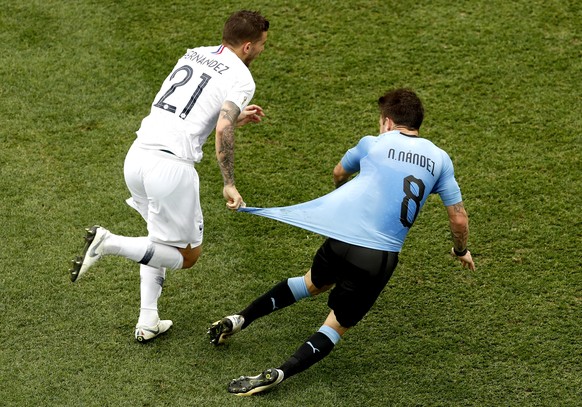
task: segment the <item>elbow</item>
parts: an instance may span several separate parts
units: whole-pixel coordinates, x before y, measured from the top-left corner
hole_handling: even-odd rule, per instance
[[[334,184],[338,187],[345,183],[348,179],[350,175],[348,172],[347,173],[341,164],[342,163],[338,163],[335,167],[333,171],[333,178]]]
[[[338,176],[337,176],[334,174],[333,178],[333,182],[336,188],[337,188],[344,184],[344,183],[348,180],[342,177]]]
[[[338,177],[344,172],[343,167],[341,164],[342,163],[337,163],[333,170],[333,174],[334,178],[337,177]]]
[[[333,183],[336,185],[338,185],[341,181],[342,180],[339,174],[334,171],[333,174]]]

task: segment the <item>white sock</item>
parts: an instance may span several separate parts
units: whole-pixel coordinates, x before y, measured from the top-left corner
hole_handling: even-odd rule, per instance
[[[162,292],[166,271],[164,267],[157,268],[142,264],[140,267],[140,313],[138,321],[138,325],[153,326],[157,323],[159,319],[157,302]]]
[[[153,267],[166,267],[173,270],[178,270],[182,268],[184,258],[177,248],[171,246],[150,242],[148,249],[142,260],[145,263]],[[146,257],[151,256],[148,262]]]
[[[103,250],[105,255],[118,255],[140,263],[149,265],[156,268],[161,267],[166,267],[174,270],[181,269],[183,264],[183,257],[177,248],[170,246],[152,242],[146,237],[129,237],[121,236],[110,233],[103,243]]]

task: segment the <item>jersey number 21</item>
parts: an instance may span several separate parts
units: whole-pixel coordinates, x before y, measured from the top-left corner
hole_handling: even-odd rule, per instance
[[[171,81],[179,71],[186,71],[186,77],[180,81],[172,84],[170,88],[154,105],[154,106],[173,113],[176,113],[177,107],[166,102],[166,99],[172,95],[178,87],[183,86],[189,82],[193,75],[193,68],[188,65],[184,65],[174,71],[170,77]],[[188,115],[195,104],[202,91],[212,77],[210,75],[203,73],[200,77],[201,81],[192,95],[189,101],[178,116],[184,120]]]

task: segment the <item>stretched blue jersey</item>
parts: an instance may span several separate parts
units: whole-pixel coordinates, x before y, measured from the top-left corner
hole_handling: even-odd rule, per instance
[[[379,250],[399,252],[408,233],[430,193],[438,193],[446,207],[462,201],[460,189],[454,177],[453,165],[447,153],[426,139],[404,135],[397,131],[391,131],[380,135],[363,137],[356,146],[347,151],[340,162],[346,171],[359,174],[341,187],[326,195],[311,201],[291,206],[275,208],[240,208],[239,211],[248,212],[280,221],[351,244]]]

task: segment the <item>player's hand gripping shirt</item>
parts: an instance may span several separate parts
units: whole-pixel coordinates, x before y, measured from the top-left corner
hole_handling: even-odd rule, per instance
[[[366,136],[353,148],[347,151],[341,161],[345,170],[351,173],[360,172],[357,176],[339,188],[324,196],[302,204],[277,208],[240,208],[239,210],[278,220],[326,236],[355,245],[386,251],[400,251],[407,235],[429,194],[438,193],[446,207],[462,201],[460,189],[454,177],[453,165],[447,153],[426,139],[404,135],[397,131],[391,131],[378,136]]]
[[[196,162],[202,159],[202,147],[216,125],[222,104],[227,100],[232,102],[243,111],[254,95],[255,83],[247,66],[229,49],[221,45],[213,47],[202,47],[191,49],[179,60],[171,73],[165,80],[160,90],[153,101],[150,114],[142,120],[141,128],[137,132],[139,145],[146,148],[169,150],[179,157]]]

